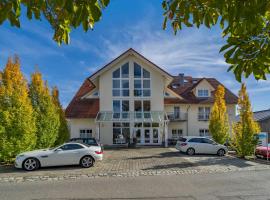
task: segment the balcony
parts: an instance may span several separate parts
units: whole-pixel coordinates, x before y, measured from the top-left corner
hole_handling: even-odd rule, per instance
[[[171,121],[187,121],[187,113],[183,112],[176,113],[172,112],[171,113],[167,113],[168,119]]]

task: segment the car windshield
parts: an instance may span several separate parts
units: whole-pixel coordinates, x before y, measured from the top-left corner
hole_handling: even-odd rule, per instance
[[[185,138],[179,138],[178,142],[179,141],[182,142],[186,142],[187,139]]]

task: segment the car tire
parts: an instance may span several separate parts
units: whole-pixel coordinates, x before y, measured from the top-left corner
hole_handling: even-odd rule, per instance
[[[95,161],[93,158],[94,157],[89,156],[85,156],[81,158],[80,162],[80,166],[84,168],[88,168],[93,166]]]
[[[188,156],[189,155],[191,156],[195,154],[195,149],[191,148],[188,148],[186,152]]]
[[[220,156],[224,156],[226,152],[225,151],[224,149],[220,149],[217,151],[217,155]]]
[[[40,167],[40,163],[38,159],[34,158],[28,158],[26,159],[25,159],[22,165],[23,169],[27,171],[33,171],[39,168]]]

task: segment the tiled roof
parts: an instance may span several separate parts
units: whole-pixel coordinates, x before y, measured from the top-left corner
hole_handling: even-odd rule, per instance
[[[82,97],[86,94],[88,93],[96,87],[88,80],[90,79],[86,79],[72,100],[68,106],[65,111],[65,114],[67,118],[95,118],[97,114],[99,111],[99,98],[93,99],[80,98]]]
[[[195,96],[192,90],[204,79],[209,82],[211,86],[215,89],[217,89],[218,85],[222,85],[221,83],[214,78],[193,78],[189,76],[188,77],[184,77],[184,81],[185,80],[183,84],[180,84],[180,78],[179,76],[175,76],[173,81],[172,82],[168,87],[175,92],[185,99],[187,103],[194,104],[199,104],[197,103],[204,104],[213,103],[214,101],[214,94],[210,95],[212,96],[208,98],[199,98]],[[227,104],[237,104],[238,98],[231,91],[226,88],[225,89],[225,100]],[[170,104],[170,102],[175,103],[171,100],[172,101],[165,100],[165,104]]]
[[[265,120],[270,118],[270,109],[266,110],[265,110],[253,112],[253,119],[258,122],[261,121]],[[236,121],[239,121],[240,119],[240,115],[237,115],[236,117]]]

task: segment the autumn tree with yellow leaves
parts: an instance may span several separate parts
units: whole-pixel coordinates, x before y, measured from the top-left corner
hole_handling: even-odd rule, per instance
[[[14,159],[17,154],[23,151],[31,150],[35,147],[36,141],[36,129],[35,118],[33,114],[33,110],[30,99],[28,95],[28,91],[27,82],[21,71],[20,67],[20,63],[18,57],[13,58],[15,59],[9,58],[7,63],[2,72],[0,72],[0,161],[10,162]]]
[[[65,142],[69,139],[69,132],[66,117],[65,119],[65,114],[59,99],[59,91],[57,87],[53,87],[52,91],[52,95],[53,101],[56,107],[58,114],[60,124],[58,130],[58,135],[55,144],[57,145],[61,144]]]
[[[254,149],[257,143],[256,135],[260,132],[260,128],[257,122],[254,121],[253,117],[253,113],[251,107],[251,105],[245,84],[242,84],[241,88],[239,92],[238,103],[238,108],[240,119],[238,123],[234,124],[233,129],[233,143],[237,152],[238,156],[242,157],[249,156],[254,154]]]
[[[215,98],[214,105],[213,105],[210,117],[209,130],[213,138],[216,142],[220,144],[224,144],[228,138],[229,132],[229,127],[228,116],[225,99],[225,88],[221,85],[219,85],[215,93]]]
[[[58,136],[58,131],[60,122],[59,121],[58,111],[56,106],[54,103],[48,87],[47,82],[43,81],[41,72],[37,71],[31,75],[31,81],[29,85],[29,94],[32,104],[34,110],[34,114],[36,121],[37,132],[36,130],[37,139],[36,148],[46,148],[54,146],[56,140]]]

